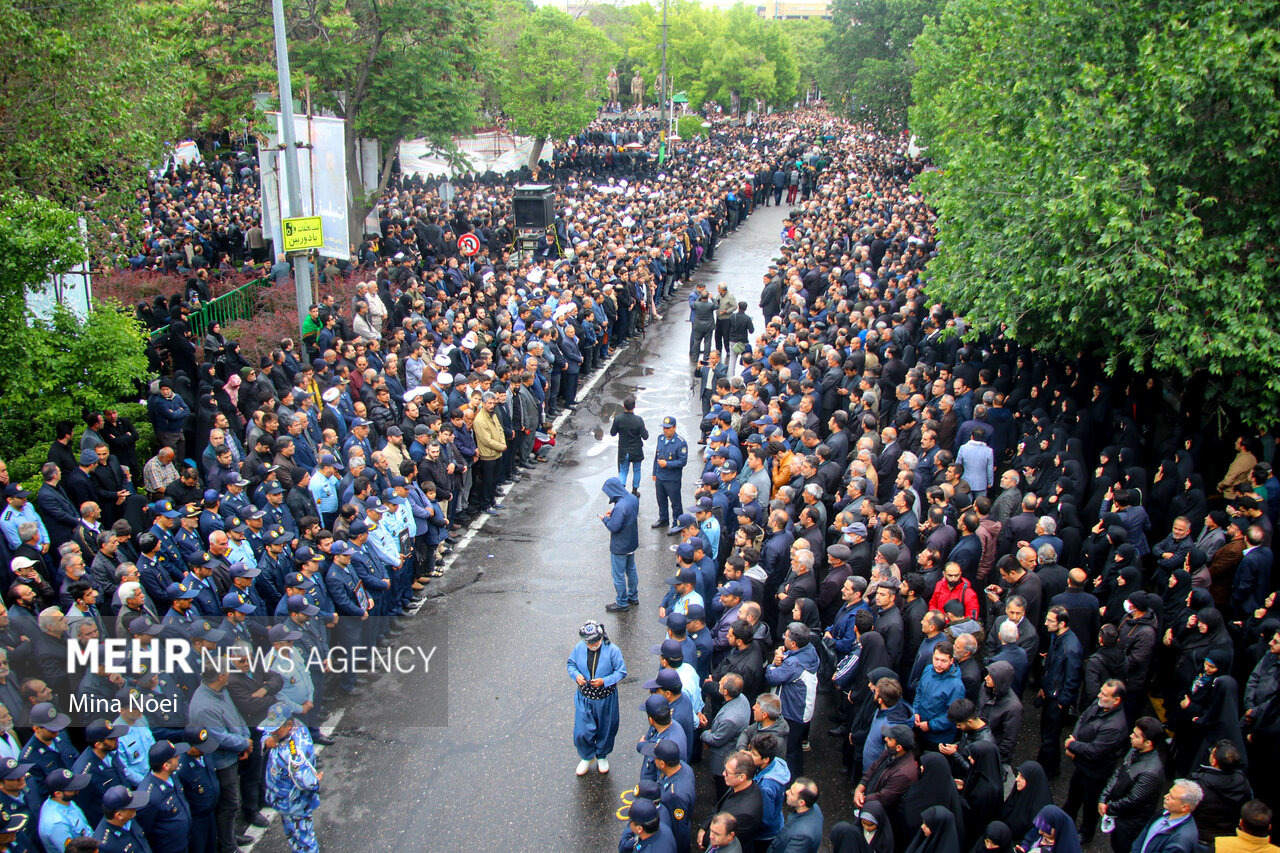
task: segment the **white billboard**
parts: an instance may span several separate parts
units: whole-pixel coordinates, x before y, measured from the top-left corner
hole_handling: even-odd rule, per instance
[[[34,317],[46,321],[52,321],[56,305],[62,305],[83,322],[87,317],[91,306],[92,294],[89,264],[85,261],[73,267],[65,273],[52,276],[39,288],[29,288],[26,293],[26,306]],[[88,253],[86,220],[81,217],[78,222],[81,244]]]
[[[347,260],[351,258],[347,223],[348,205],[344,120],[330,117],[294,115],[294,129],[298,147],[299,181],[301,186],[302,210],[294,213],[298,216],[320,216],[323,221],[324,246],[318,252],[324,256]],[[280,228],[281,210],[288,210],[283,155],[279,148],[281,113],[268,113],[276,121],[276,132],[267,134],[267,141],[260,151],[265,230],[271,235],[277,248],[283,244]]]

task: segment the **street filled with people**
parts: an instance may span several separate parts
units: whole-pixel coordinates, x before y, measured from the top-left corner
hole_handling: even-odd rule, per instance
[[[1098,362],[1033,351],[1001,336],[969,336],[962,309],[928,299],[934,214],[910,187],[925,165],[902,136],[884,136],[818,109],[715,123],[707,139],[660,142],[657,121],[598,119],[538,170],[450,180],[398,175],[375,208],[379,224],[346,261],[321,264],[326,289],[300,330],[267,353],[247,353],[212,323],[197,337],[190,321],[219,272],[246,271],[284,282],[291,270],[263,236],[252,163],[171,167],[138,194],[143,228],[119,227],[119,250],[133,266],[177,274],[181,292],[138,304],[160,370],[145,402],[158,447],[140,454],[138,428],[111,409],[59,424],[37,492],[7,484],[0,557],[10,573],[0,627],[0,842],[7,850],[235,851],[278,814],[291,850],[319,850],[314,818],[324,799],[324,751],[347,747],[332,715],[360,707],[379,677],[359,663],[413,641],[421,604],[503,515],[517,484],[558,455],[556,426],[576,418],[593,378],[647,334],[688,334],[688,368],[703,417],[643,419],[643,388],[621,400],[607,432],[617,448],[617,474],[600,485],[611,507],[594,519],[614,593],[583,626],[565,665],[574,718],[573,746],[563,745],[566,786],[594,772],[635,780],[619,851],[956,853],[971,850],[1076,853],[1106,837],[1115,853],[1265,850],[1280,790],[1264,769],[1280,745],[1280,637],[1270,537],[1280,504],[1273,437],[1241,433],[1227,466],[1208,437],[1165,415],[1154,382],[1105,376]],[[699,273],[763,206],[784,208],[776,255],[751,301]],[[511,200],[522,181],[550,184],[555,220],[536,232],[517,229]],[[825,815],[810,765],[839,766],[855,809]],[[669,592],[646,601],[636,553],[658,548]],[[657,617],[651,649],[614,645],[615,625]],[[652,691],[641,709],[620,704],[617,688],[628,677]],[[623,714],[648,724],[639,744],[617,740]],[[458,249],[464,234],[479,238],[474,257]]]

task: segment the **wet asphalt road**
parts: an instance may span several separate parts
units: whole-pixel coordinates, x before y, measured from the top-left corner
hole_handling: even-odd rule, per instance
[[[613,594],[609,573],[607,532],[597,518],[608,506],[599,486],[616,471],[616,441],[606,434],[623,396],[633,392],[651,434],[649,457],[661,417],[674,415],[691,446],[691,470],[701,469],[696,422],[700,415],[688,353],[687,288],[681,288],[668,314],[617,357],[571,417],[562,424],[550,459],[512,487],[500,516],[490,518],[462,548],[396,645],[439,645],[429,676],[384,674],[341,707],[336,746],[323,750],[324,787],[316,824],[320,847],[327,850],[506,851],[615,851],[622,824],[615,815],[621,793],[637,782],[641,758],[633,748],[645,729],[643,681],[652,677],[658,663],[648,648],[664,636],[655,612],[675,558],[668,549],[674,540],[648,527],[657,514],[649,475],[641,485],[640,609],[618,616],[603,611]],[[564,667],[579,626],[590,617],[602,620],[627,661],[629,676],[620,686],[621,724],[610,775],[573,776],[577,757],[572,742],[572,686]],[[712,287],[724,280],[761,323],[757,304],[762,275],[776,252],[783,208],[759,208],[696,274]],[[254,849],[287,850],[278,820],[273,822]],[[837,815],[848,814],[848,793],[826,796],[822,804]],[[699,802],[708,813],[713,802],[709,779],[700,779]],[[815,750],[811,769],[824,780],[822,756]],[[441,696],[447,692],[447,725],[443,725]],[[447,652],[447,681],[438,668]],[[694,476],[685,475],[686,504]]]
[[[633,748],[645,729],[643,684],[658,668],[649,647],[664,636],[655,612],[674,562],[671,537],[647,527],[657,515],[649,474],[641,486],[640,551],[641,608],[622,615],[605,614],[604,605],[613,599],[605,530],[596,517],[608,507],[599,486],[616,471],[616,442],[606,434],[623,396],[633,393],[654,441],[662,417],[674,414],[691,446],[691,470],[701,468],[696,423],[700,416],[688,354],[687,288],[681,288],[664,319],[617,357],[559,429],[559,443],[550,458],[511,489],[499,517],[488,518],[464,543],[396,646],[435,651],[428,674],[383,674],[339,707],[335,746],[322,751],[325,779],[316,827],[321,849],[333,851],[555,851],[565,853],[615,851],[622,823],[616,816],[622,793],[636,784],[641,760]],[[574,777],[577,754],[572,745],[572,687],[564,667],[579,626],[589,618],[601,619],[625,657],[630,675],[620,686],[621,725],[610,774]],[[784,209],[759,208],[696,274],[712,286],[725,280],[759,323],[758,298],[762,275],[775,252]],[[805,773],[818,781],[827,828],[851,814],[850,783],[840,771],[838,744],[826,735],[828,698],[820,696]],[[279,820],[274,820],[254,847],[261,851],[287,850]],[[710,815],[714,803],[710,778],[699,769],[698,821]],[[1033,757],[1037,728],[1030,706],[1018,757]],[[684,494],[687,505],[694,476],[686,474]]]

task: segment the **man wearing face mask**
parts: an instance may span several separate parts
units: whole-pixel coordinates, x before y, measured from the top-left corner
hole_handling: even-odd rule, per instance
[[[1131,719],[1136,718],[1149,677],[1158,643],[1156,631],[1154,609],[1159,605],[1160,597],[1138,591],[1125,600],[1126,615],[1119,625],[1119,644],[1126,662],[1125,686],[1127,691],[1125,704],[1126,716]]]

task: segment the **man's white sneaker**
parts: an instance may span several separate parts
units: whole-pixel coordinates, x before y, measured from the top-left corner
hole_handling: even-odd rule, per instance
[[[607,758],[597,758],[597,768],[599,773],[603,774],[607,774],[610,768],[609,763]]]
[[[583,759],[579,762],[575,771],[577,776],[582,776],[586,774],[590,767],[591,761]]]

